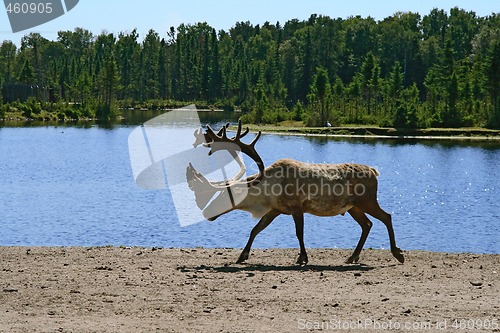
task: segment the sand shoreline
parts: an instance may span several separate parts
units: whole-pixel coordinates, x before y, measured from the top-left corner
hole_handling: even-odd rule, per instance
[[[404,332],[437,331],[442,324],[445,331],[500,332],[500,276],[500,254],[441,253],[407,250],[405,264],[401,265],[385,250],[363,250],[360,264],[352,265],[343,264],[353,250],[323,249],[308,249],[310,264],[302,268],[294,265],[298,249],[254,249],[246,265],[233,264],[241,249],[173,249],[105,247],[0,247],[0,332],[304,332],[326,330],[381,332],[380,327]]]

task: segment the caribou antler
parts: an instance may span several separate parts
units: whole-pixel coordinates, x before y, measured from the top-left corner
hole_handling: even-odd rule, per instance
[[[218,137],[222,137],[224,131],[229,127],[230,123],[229,122],[219,129],[216,135],[209,125],[207,125],[207,132],[203,134],[203,129],[201,128],[197,129],[194,134],[195,138],[195,142],[192,144],[195,148],[200,145],[204,145],[205,147],[209,147],[209,145],[213,140],[214,136]],[[227,180],[227,182],[232,182],[240,180],[244,175],[246,171],[246,168],[240,156],[237,151],[233,150],[228,150],[234,160],[239,164],[240,170],[231,180]],[[212,182],[212,184],[216,186],[220,186],[226,184],[226,180],[222,182]],[[240,134],[239,137],[240,139],[246,135],[249,131],[248,127],[244,133]],[[208,153],[211,155],[211,152]]]
[[[203,209],[217,192],[221,190],[220,185],[216,186],[211,182],[205,178],[202,174],[198,173],[190,162],[186,170],[186,177],[188,181],[188,185],[190,189],[194,192],[196,202],[199,208]]]
[[[202,144],[206,145],[208,143],[212,141],[212,139],[210,135],[209,137],[208,130],[207,128],[207,133],[203,133],[203,129],[201,127],[196,130],[194,134],[195,138],[195,143],[194,141],[193,145],[195,148],[200,145]],[[216,135],[221,137],[224,128],[227,128],[226,129],[231,125],[228,121],[224,126],[220,128]],[[240,137],[240,138],[244,136],[248,133],[248,127],[247,129]],[[210,127],[210,129],[213,134],[213,131]],[[206,126],[209,127],[209,125]]]
[[[203,133],[205,141],[205,147],[211,147],[211,144],[215,142],[229,142],[234,143],[238,145],[238,142],[244,145],[240,140],[250,132],[248,126],[242,134],[241,131],[241,126],[242,128],[241,119],[238,122],[238,128],[235,136],[231,138],[227,138],[227,128],[229,127],[229,123],[226,123],[223,127],[222,126],[216,134],[213,129],[207,124],[207,129],[206,133]],[[209,151],[209,155],[218,150],[221,150],[221,148],[214,150]],[[260,136],[260,132],[259,130],[258,136]]]
[[[229,138],[227,135],[227,130],[229,123],[225,124],[217,133],[208,125],[205,134],[200,127],[194,134],[195,137],[194,148],[201,144],[210,149],[209,156],[217,151],[224,150],[228,151],[240,167],[240,171],[236,176],[229,180],[214,182],[208,180],[196,171],[192,165],[188,165],[186,174],[190,188],[200,195],[200,204],[206,203],[207,199],[217,192],[236,184],[252,186],[258,184],[264,175],[264,165],[262,160],[255,149],[255,145],[261,134],[260,130],[252,141],[247,145],[240,140],[250,132],[247,127],[242,133],[242,126],[241,121],[238,121],[238,128],[234,137]],[[255,161],[259,169],[259,173],[255,176],[245,181],[240,180],[247,170],[239,154],[240,151],[248,156]]]
[[[210,147],[209,156],[220,150],[226,150],[232,154],[232,156],[237,155],[238,150],[250,157],[256,164],[259,170],[258,175],[248,182],[249,186],[257,184],[260,181],[264,174],[264,164],[261,158],[255,149],[255,145],[261,135],[261,131],[259,131],[252,141],[247,145],[240,140],[250,132],[248,126],[242,134],[242,124],[240,119],[238,122],[238,127],[235,136],[231,138],[228,138],[227,133],[227,125],[222,127],[217,133],[207,124],[207,131],[205,134],[206,142],[203,146]],[[245,167],[238,155],[238,158],[235,158],[240,165],[244,174]],[[230,143],[228,145],[223,143]],[[235,149],[237,147],[240,149]]]

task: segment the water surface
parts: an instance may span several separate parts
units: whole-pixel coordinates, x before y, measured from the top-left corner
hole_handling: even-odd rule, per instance
[[[0,245],[42,245],[75,246],[116,245],[171,247],[243,247],[250,231],[256,222],[247,213],[233,212],[213,222],[204,222],[184,228],[179,226],[168,191],[145,190],[137,187],[133,180],[128,153],[127,138],[135,126],[121,124],[106,128],[95,125],[88,127],[48,126],[0,128]],[[257,147],[266,165],[283,156],[304,161],[333,163],[348,162],[364,163],[378,168],[381,174],[379,178],[379,200],[382,207],[392,214],[396,238],[401,249],[485,253],[499,253],[500,219],[500,145],[493,143],[478,144],[442,141],[346,140],[292,136],[263,135]],[[362,230],[348,214],[342,216],[323,218],[306,215],[305,240],[307,247],[325,247],[354,248]],[[255,240],[254,247],[297,247],[292,218],[288,216],[280,216]],[[389,248],[386,226],[374,220],[374,225],[365,247]]]

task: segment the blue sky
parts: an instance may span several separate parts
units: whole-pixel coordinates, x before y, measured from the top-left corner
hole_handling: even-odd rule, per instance
[[[132,0],[80,0],[77,6],[66,14],[38,27],[13,34],[5,10],[0,9],[0,41],[11,40],[19,46],[21,37],[31,32],[39,32],[46,38],[53,40],[57,39],[57,30],[73,30],[77,27],[88,29],[96,35],[104,31],[115,33],[130,31],[136,27],[142,39],[149,29],[153,29],[164,38],[171,25],[175,27],[182,23],[206,22],[214,28],[227,30],[239,21],[249,21],[253,24],[261,24],[267,21],[274,23],[279,20],[281,24],[293,18],[301,20],[307,19],[312,13],[343,18],[359,15],[363,17],[371,16],[378,21],[398,11],[409,11],[418,12],[422,15],[428,14],[432,8],[438,7],[447,11],[451,8],[457,6],[464,9],[475,11],[480,17],[495,13],[500,13],[500,0],[432,0],[392,0],[388,1],[364,0],[347,1],[321,0],[199,0],[171,1],[167,0],[146,0],[142,1]]]

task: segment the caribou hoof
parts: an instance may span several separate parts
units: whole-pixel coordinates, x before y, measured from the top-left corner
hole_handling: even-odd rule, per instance
[[[299,255],[298,260],[297,258],[296,264],[302,266],[306,265],[308,263],[308,259],[307,255],[301,255],[303,254]]]
[[[358,256],[360,255],[353,255],[347,259],[346,262],[347,264],[351,264],[356,263],[358,262],[360,257]]]
[[[404,259],[405,261],[403,254],[401,253],[402,251],[398,248],[397,248],[393,251],[392,252],[393,256],[401,263],[404,263]]]
[[[240,255],[237,261],[235,262],[238,264],[242,263],[248,259],[249,255],[249,253],[245,251],[243,251]]]

